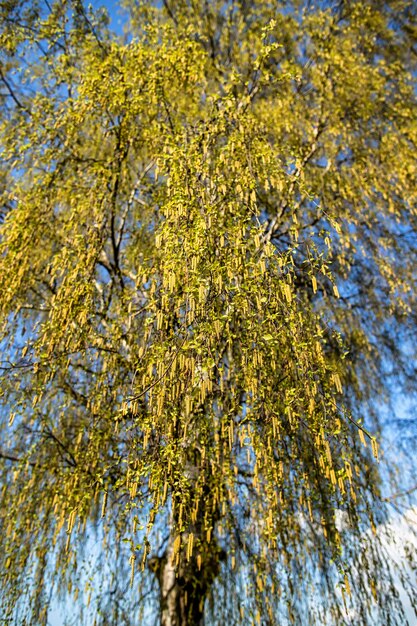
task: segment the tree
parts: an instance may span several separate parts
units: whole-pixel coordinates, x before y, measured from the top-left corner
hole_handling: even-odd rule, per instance
[[[354,609],[357,623],[405,623],[394,577],[413,590],[404,570],[394,573],[381,541],[368,533],[388,518],[382,479],[399,480],[385,463],[378,464],[379,410],[392,381],[416,388],[412,341],[416,323],[416,29],[417,7],[412,0],[291,1],[125,2],[127,36],[113,33],[104,9],[95,12],[79,0],[52,2],[11,0],[1,3],[1,177],[0,302],[2,359],[1,534],[1,576],[5,623],[46,624],[53,589],[79,604],[76,620],[94,618],[96,624],[144,624],[149,593],[163,625],[278,623],[345,624]],[[95,536],[103,545],[91,548]]]

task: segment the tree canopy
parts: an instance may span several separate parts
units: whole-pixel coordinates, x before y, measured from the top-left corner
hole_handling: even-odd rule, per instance
[[[123,1],[126,34],[113,31],[105,9],[94,10],[80,0],[7,0],[0,4],[1,207],[0,246],[1,415],[0,578],[5,623],[46,624],[53,593],[77,611],[74,623],[143,624],[152,612],[164,626],[209,624],[352,624],[403,624],[405,619],[396,588],[399,581],[413,591],[406,569],[395,570],[375,529],[387,519],[383,478],[401,489],[401,480],[377,453],[382,427],[379,410],[393,383],[415,389],[417,136],[416,102],[417,6],[412,0],[288,1],[203,0]]]

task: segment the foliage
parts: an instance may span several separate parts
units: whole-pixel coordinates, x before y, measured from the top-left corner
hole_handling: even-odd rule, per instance
[[[404,623],[383,545],[367,533],[385,520],[376,438],[380,430],[377,402],[382,400],[392,373],[412,388],[414,365],[408,346],[415,327],[416,199],[416,5],[410,0],[330,2],[232,1],[125,2],[129,32],[124,38],[112,32],[104,11],[93,12],[78,0],[47,3],[10,0],[1,4],[2,163],[0,176],[3,212],[0,243],[2,420],[1,571],[5,618],[20,623],[46,623],[51,588],[76,597],[84,592],[94,600],[86,610],[100,623],[137,623],[146,604],[137,591],[160,580],[153,597],[158,604],[168,560],[198,594],[212,623],[287,623],[349,624],[348,604],[362,623]],[[104,543],[89,566],[93,533]]]

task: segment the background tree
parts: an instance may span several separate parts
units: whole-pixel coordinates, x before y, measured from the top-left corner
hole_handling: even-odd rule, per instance
[[[381,476],[398,484],[398,475],[377,464],[380,408],[391,381],[415,388],[414,336],[416,319],[416,4],[410,0],[333,2],[227,1],[125,2],[127,36],[112,33],[105,11],[94,12],[79,0],[59,2],[12,0],[1,3],[2,216],[0,252],[2,379],[1,591],[5,622],[45,624],[53,592],[58,591],[79,611],[74,623],[143,624],[154,609],[165,626],[207,623],[315,624],[376,623],[403,624],[405,619],[395,586],[399,579],[412,591],[405,567],[394,572],[383,541],[368,532],[387,520]]]

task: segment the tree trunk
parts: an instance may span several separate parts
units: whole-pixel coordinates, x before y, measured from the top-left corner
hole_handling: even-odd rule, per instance
[[[160,587],[161,626],[202,626],[204,617],[204,604],[212,584],[219,572],[221,562],[224,558],[224,554],[213,541],[210,545],[205,544],[201,554],[201,560],[199,564],[195,555],[187,562],[183,554],[177,569],[172,559],[173,546],[171,541],[163,557],[152,560],[150,564],[157,576]]]

